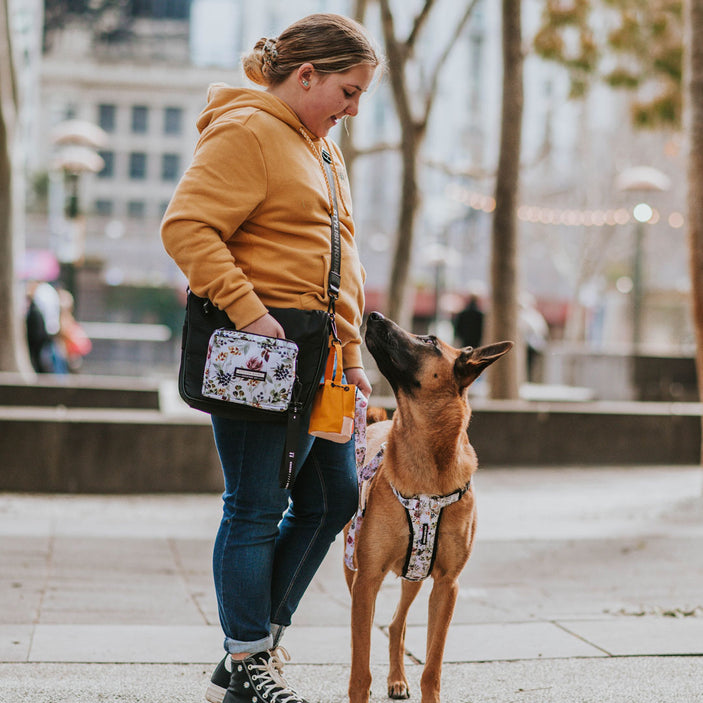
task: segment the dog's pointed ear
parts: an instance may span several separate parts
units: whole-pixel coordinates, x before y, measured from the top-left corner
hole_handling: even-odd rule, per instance
[[[466,387],[472,383],[481,373],[486,368],[509,351],[515,344],[511,341],[500,342],[476,348],[467,347],[462,349],[454,364],[454,374],[461,388]]]

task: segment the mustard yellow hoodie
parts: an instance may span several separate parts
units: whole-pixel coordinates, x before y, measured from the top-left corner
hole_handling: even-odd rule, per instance
[[[183,272],[194,294],[210,298],[219,309],[224,310],[239,329],[265,314],[267,307],[294,307],[302,309],[327,309],[327,280],[330,264],[330,202],[322,164],[301,132],[305,131],[318,150],[327,144],[337,175],[341,244],[341,290],[336,306],[338,332],[343,344],[343,361],[346,368],[362,366],[359,329],[364,305],[363,286],[364,276],[355,243],[350,194],[341,152],[331,140],[319,140],[307,131],[291,108],[278,98],[264,91],[216,85],[210,87],[207,105],[197,123],[200,134],[192,162],[179,183],[162,222],[161,235],[166,250]]]

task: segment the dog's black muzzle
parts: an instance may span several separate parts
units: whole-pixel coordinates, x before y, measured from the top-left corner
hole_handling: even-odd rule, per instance
[[[397,336],[398,332],[403,334],[402,330],[398,327],[390,320],[386,318],[379,312],[371,312],[367,320],[365,340],[369,349],[378,363],[377,353],[382,356],[393,348],[398,347]]]
[[[367,346],[377,364],[379,370],[388,381],[395,392],[400,389],[408,392],[419,385],[418,379],[419,363],[415,339],[392,321],[386,318],[381,313],[373,311],[368,317],[365,338]]]

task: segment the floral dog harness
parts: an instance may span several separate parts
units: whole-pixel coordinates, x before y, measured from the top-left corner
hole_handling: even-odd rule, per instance
[[[410,581],[422,581],[430,575],[434,562],[436,550],[437,533],[442,511],[446,507],[458,501],[467,491],[471,484],[470,479],[466,486],[446,496],[441,496],[421,494],[408,498],[401,495],[395,487],[391,486],[392,490],[406,511],[410,532],[408,551],[402,577]]]
[[[422,581],[430,575],[435,558],[437,533],[442,511],[446,507],[458,501],[468,490],[471,484],[470,480],[464,487],[446,496],[426,495],[418,495],[407,498],[403,496],[391,485],[392,490],[406,511],[410,532],[409,545],[405,564],[403,569],[402,578],[411,581]],[[365,512],[367,494],[369,483],[381,464],[385,450],[385,442],[370,462],[365,463],[366,443],[365,403],[361,404],[357,401],[355,424],[355,434],[357,458],[357,470],[360,492],[359,507],[350,524],[345,545],[345,564],[352,571],[356,570],[353,561],[356,537],[359,533]]]

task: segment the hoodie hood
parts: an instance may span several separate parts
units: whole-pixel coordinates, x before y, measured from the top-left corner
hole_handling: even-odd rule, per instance
[[[283,100],[262,90],[245,88],[235,88],[222,83],[210,85],[207,96],[208,104],[200,115],[196,124],[200,133],[223,116],[233,110],[245,109],[254,110],[260,110],[268,113],[287,124],[297,131],[304,126],[295,113]]]

